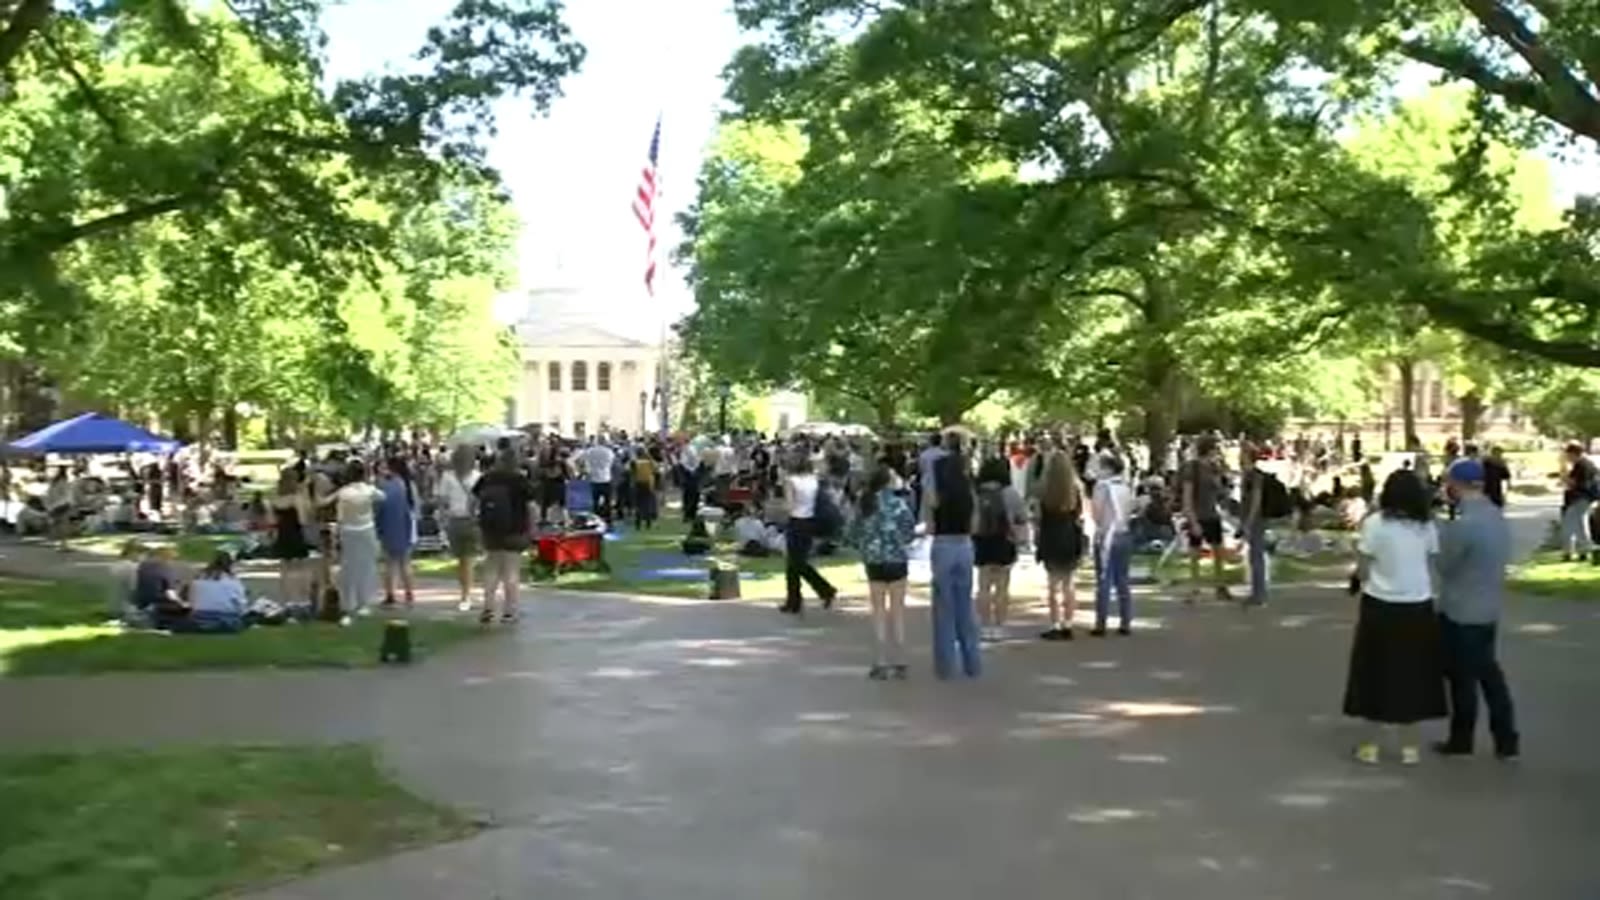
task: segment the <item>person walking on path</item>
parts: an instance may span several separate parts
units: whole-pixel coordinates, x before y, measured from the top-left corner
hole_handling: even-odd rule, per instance
[[[864,564],[873,621],[874,657],[868,676],[874,680],[905,679],[907,675],[904,653],[905,637],[904,604],[907,586],[909,546],[915,531],[915,518],[908,502],[893,489],[894,473],[887,465],[880,464],[872,473],[858,503],[858,512],[849,526],[848,542],[860,552]]]
[[[1075,574],[1084,554],[1085,538],[1082,521],[1084,503],[1083,490],[1072,456],[1064,450],[1054,449],[1046,453],[1038,494],[1038,519],[1035,542],[1036,557],[1046,571],[1047,601],[1051,625],[1040,637],[1046,641],[1073,640],[1073,621],[1077,604]]]
[[[1510,532],[1501,509],[1485,494],[1485,465],[1477,459],[1460,459],[1446,471],[1447,489],[1458,505],[1458,518],[1442,527],[1438,565],[1441,585],[1439,617],[1450,696],[1450,722],[1448,738],[1434,746],[1444,756],[1470,755],[1473,751],[1480,688],[1488,708],[1490,731],[1498,758],[1511,760],[1521,753],[1511,695],[1496,655],[1497,628],[1503,606],[1506,568],[1510,557]]]
[[[1600,565],[1600,553],[1595,552],[1592,537],[1589,532],[1589,510],[1600,497],[1600,473],[1585,453],[1582,445],[1575,442],[1567,445],[1565,453],[1568,469],[1564,477],[1564,486],[1561,525],[1561,549],[1564,560],[1571,561],[1575,556],[1580,560],[1590,555],[1593,561]]]
[[[535,487],[521,466],[515,449],[499,450],[491,470],[478,479],[473,489],[478,515],[478,524],[487,555],[484,583],[484,606],[479,617],[480,623],[487,625],[495,620],[497,587],[503,603],[499,608],[499,621],[512,625],[517,621],[521,562],[530,545],[532,524],[536,517],[535,506],[539,498]]]
[[[940,679],[950,679],[954,673],[956,655],[960,657],[962,670],[969,679],[981,675],[981,651],[972,597],[974,554],[972,536],[976,523],[976,500],[965,451],[965,440],[959,432],[951,430],[944,434],[942,455],[934,462],[931,482],[923,488],[924,519],[932,536],[930,551],[932,602],[933,652],[935,672]]]
[[[819,524],[818,508],[824,489],[814,470],[814,462],[808,453],[800,452],[795,454],[783,487],[787,514],[785,533],[785,566],[786,600],[779,608],[782,613],[800,615],[803,607],[801,583],[809,585],[822,601],[824,608],[830,608],[838,591],[815,567],[811,561],[813,545],[823,525]],[[830,499],[821,499],[822,504],[830,503]]]
[[[1413,726],[1422,721],[1443,718],[1447,714],[1439,626],[1433,607],[1432,561],[1440,551],[1438,532],[1432,517],[1432,494],[1424,481],[1403,468],[1389,475],[1379,496],[1377,511],[1362,521],[1358,541],[1361,606],[1353,640],[1343,705],[1344,714],[1377,724],[1379,733],[1356,747],[1356,760],[1369,764],[1378,763],[1382,738],[1393,738],[1398,743],[1401,762],[1410,765],[1420,761]]]
[[[406,461],[402,457],[396,456],[386,462],[386,471],[379,486],[384,495],[376,522],[384,557],[384,608],[396,606],[395,585],[398,580],[404,593],[405,606],[409,609],[415,604],[415,579],[412,563],[412,553],[416,538],[420,501]]]
[[[1094,535],[1095,551],[1099,562],[1095,604],[1096,620],[1091,635],[1102,638],[1105,634],[1111,594],[1114,590],[1118,599],[1119,621],[1118,634],[1125,636],[1131,634],[1131,594],[1130,577],[1132,546],[1130,531],[1133,503],[1133,495],[1124,477],[1124,462],[1117,456],[1105,453],[1100,460],[1100,477],[1096,480],[1091,503],[1095,526]]]

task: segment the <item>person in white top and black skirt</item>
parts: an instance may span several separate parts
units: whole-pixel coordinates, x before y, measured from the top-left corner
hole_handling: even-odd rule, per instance
[[[1430,491],[1412,471],[1400,470],[1389,475],[1378,498],[1377,510],[1362,521],[1358,540],[1361,605],[1352,648],[1343,707],[1345,714],[1377,724],[1380,732],[1356,747],[1356,759],[1370,765],[1379,762],[1381,737],[1396,737],[1402,764],[1416,764],[1420,759],[1414,724],[1446,717],[1447,707],[1439,627],[1433,603],[1432,558],[1439,553],[1439,536],[1432,516]]]

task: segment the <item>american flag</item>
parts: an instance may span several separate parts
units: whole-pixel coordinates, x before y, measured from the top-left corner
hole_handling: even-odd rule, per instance
[[[657,168],[661,125],[659,116],[650,143],[647,162],[641,172],[641,178],[633,205],[633,212],[647,235],[647,253],[644,280],[648,293],[653,297],[653,281],[656,269],[656,236],[654,228],[655,214],[655,201],[658,195]]]

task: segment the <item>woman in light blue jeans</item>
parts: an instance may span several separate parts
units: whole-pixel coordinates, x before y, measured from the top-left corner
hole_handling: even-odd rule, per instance
[[[1129,528],[1133,502],[1132,491],[1124,481],[1122,460],[1114,455],[1102,457],[1102,477],[1096,481],[1092,498],[1092,507],[1095,526],[1094,542],[1096,557],[1100,564],[1097,572],[1095,612],[1097,621],[1090,635],[1101,637],[1105,635],[1111,592],[1117,593],[1120,620],[1118,633],[1125,636],[1131,633],[1131,599],[1130,576],[1132,542]]]
[[[973,603],[973,575],[974,551],[972,542],[976,513],[974,489],[959,434],[950,431],[944,438],[945,454],[934,463],[932,491],[925,491],[925,520],[932,538],[930,553],[932,596],[933,657],[936,676],[943,680],[953,676],[958,651],[963,672],[969,679],[981,675],[980,641]]]

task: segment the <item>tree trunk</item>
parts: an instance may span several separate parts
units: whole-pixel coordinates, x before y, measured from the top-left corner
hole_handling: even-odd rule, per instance
[[[1415,360],[1408,357],[1401,357],[1396,363],[1400,381],[1402,423],[1404,445],[1411,450],[1413,439],[1418,437],[1416,432],[1415,385]]]
[[[893,398],[879,398],[874,405],[878,425],[885,430],[892,429],[895,423],[896,413],[896,404]]]
[[[1471,391],[1460,398],[1459,404],[1461,413],[1461,436],[1463,441],[1471,441],[1477,436],[1487,404],[1481,394],[1476,391]]]
[[[233,404],[226,404],[223,410],[222,423],[222,440],[223,448],[235,452],[238,448],[238,432],[239,428],[238,415]]]
[[[12,62],[21,52],[35,32],[42,28],[53,11],[53,0],[22,0],[20,5],[11,10],[9,18],[0,20],[5,27],[0,32],[0,70],[9,69]],[[8,91],[0,95],[0,102],[8,99]]]

